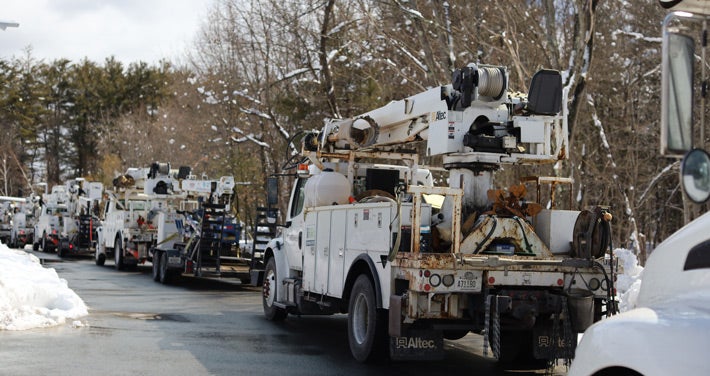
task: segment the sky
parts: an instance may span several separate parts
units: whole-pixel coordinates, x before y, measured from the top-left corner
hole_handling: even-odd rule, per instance
[[[19,27],[0,30],[0,58],[23,57],[27,47],[31,45],[33,58],[47,62],[63,58],[78,62],[85,57],[94,62],[103,63],[106,58],[113,56],[125,64],[140,61],[154,64],[163,59],[174,61],[184,57],[193,44],[208,12],[213,0],[6,0],[0,4],[0,21],[19,22]]]

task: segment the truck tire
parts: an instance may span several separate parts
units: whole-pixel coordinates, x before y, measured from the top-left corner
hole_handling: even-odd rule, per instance
[[[273,257],[270,257],[265,267],[264,278],[264,282],[262,288],[262,295],[264,315],[269,321],[283,321],[287,316],[287,311],[274,305],[277,295],[278,278],[276,272],[275,261]]]
[[[171,272],[168,268],[168,261],[166,252],[160,252],[159,271],[159,282],[162,284],[169,284],[172,278]]]
[[[152,260],[152,277],[154,281],[159,282],[160,280],[160,255],[163,253],[156,250],[154,250]]]
[[[458,340],[465,337],[469,332],[468,330],[444,330],[443,333],[443,337],[448,340]]]
[[[48,253],[47,244],[46,231],[44,234],[43,232],[41,243],[42,252],[46,253],[47,251]]]
[[[115,265],[115,269],[120,271],[124,269],[124,262],[122,241],[120,237],[119,236],[116,240],[115,244],[114,253]]]
[[[385,314],[377,309],[375,292],[372,283],[367,275],[359,275],[353,286],[349,301],[348,320],[348,337],[350,349],[353,356],[358,362],[369,362],[384,358],[388,353],[386,345],[387,343],[386,328],[387,322]]]
[[[95,261],[96,265],[101,266],[105,265],[106,258],[106,254],[105,254],[103,245],[102,244],[97,242],[95,248]]]
[[[533,348],[533,334],[532,330],[501,330],[500,345],[501,356],[499,360],[501,364],[508,366],[514,365],[516,367],[534,369],[543,369],[547,367],[547,359],[534,359]]]

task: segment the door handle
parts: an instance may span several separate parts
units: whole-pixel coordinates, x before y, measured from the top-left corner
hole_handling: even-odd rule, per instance
[[[298,238],[298,245],[299,249],[302,249],[302,231],[299,231]]]

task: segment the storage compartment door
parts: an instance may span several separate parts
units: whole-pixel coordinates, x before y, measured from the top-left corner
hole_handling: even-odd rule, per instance
[[[325,294],[328,290],[329,266],[329,259],[331,251],[330,246],[331,239],[342,235],[343,234],[334,233],[332,237],[331,236],[331,211],[318,211],[318,217],[316,241],[315,266],[315,292]]]
[[[345,243],[347,235],[345,223],[346,221],[346,210],[340,210],[332,212],[331,225],[331,233],[333,234],[330,239],[329,273],[328,296],[341,297],[342,293],[344,278],[344,263]]]

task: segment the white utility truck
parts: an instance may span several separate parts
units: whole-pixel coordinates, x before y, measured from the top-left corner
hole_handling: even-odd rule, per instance
[[[638,298],[633,309],[595,324],[585,332],[569,372],[569,376],[606,375],[710,375],[710,363],[707,358],[707,350],[710,346],[710,234],[710,213],[705,213],[684,226],[654,249],[643,270]],[[710,156],[706,151],[705,122],[708,61],[705,57],[710,13],[710,0],[661,0],[660,4],[671,11],[663,21],[662,56],[661,154],[665,156],[678,158],[683,157],[680,176],[685,198],[696,205],[705,204],[710,196]],[[702,51],[694,51],[697,45]]]
[[[104,200],[103,220],[101,226],[97,230],[97,242],[95,252],[95,261],[97,265],[104,265],[107,258],[113,257],[115,269],[121,270],[128,266],[134,266],[152,259],[149,251],[155,244],[157,240],[157,225],[155,221],[158,213],[165,210],[169,210],[172,201],[180,198],[178,179],[182,177],[183,169],[179,172],[171,171],[168,163],[153,163],[150,168],[129,168],[126,173],[113,180],[114,192],[107,191],[108,198]]]
[[[57,252],[60,257],[82,255],[93,255],[96,241],[96,230],[100,225],[98,214],[99,214],[99,208],[103,195],[104,188],[102,183],[86,181],[84,178],[77,178],[66,182],[68,192],[67,211],[64,221],[64,230],[60,235]]]
[[[563,108],[561,75],[557,71],[543,70],[534,75],[528,95],[509,92],[507,68],[472,64],[454,72],[452,85],[437,87],[352,118],[328,120],[322,130],[304,135],[300,165],[281,232],[267,244],[264,257],[263,307],[266,318],[279,321],[290,315],[347,313],[349,346],[355,359],[362,362],[389,355],[394,359],[431,359],[443,357],[443,339],[458,339],[470,332],[483,334],[485,350],[504,362],[526,362],[544,367],[550,359],[572,358],[578,332],[615,310],[612,295],[615,270],[609,256],[611,214],[603,206],[581,211],[561,210],[526,201],[525,185],[514,185],[508,190],[494,190],[494,173],[504,165],[535,165],[556,163],[568,153],[567,124]],[[422,177],[435,170],[447,172],[448,187],[438,187]],[[526,178],[539,185],[568,183],[568,178]],[[271,188],[269,198],[277,196]]]
[[[11,236],[12,223],[13,209],[13,202],[5,200],[0,200],[0,242],[5,244],[9,244]]]
[[[67,185],[54,185],[49,193],[43,194],[34,228],[34,232],[35,236],[33,246],[35,251],[41,247],[43,252],[54,252],[59,248],[61,235],[66,232],[67,226],[70,226],[69,219],[69,198],[70,194]]]
[[[32,240],[32,235],[33,229],[25,227],[32,222],[32,201],[24,198],[5,196],[0,196],[0,241],[7,245],[14,247],[23,246]],[[27,213],[29,216],[29,221],[25,220]]]
[[[12,228],[10,240],[10,245],[14,248],[23,248],[27,244],[32,244],[34,236],[35,210],[36,211],[35,203],[32,197],[16,200],[14,212],[12,219]]]

